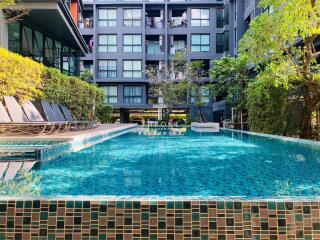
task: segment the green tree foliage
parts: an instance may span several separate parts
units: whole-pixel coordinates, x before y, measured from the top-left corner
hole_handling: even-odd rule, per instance
[[[247,98],[247,91],[248,83],[253,80],[250,77],[250,72],[249,68],[248,61],[245,55],[241,55],[238,57],[224,57],[213,62],[213,66],[210,70],[210,76],[212,80],[212,89],[214,96],[226,96],[226,100],[230,105],[236,109],[235,119],[231,119],[238,123],[245,121],[244,116],[247,112],[246,102]]]
[[[57,69],[47,68],[44,77],[44,86],[43,90],[44,94],[44,98],[52,102],[57,102],[65,105],[69,107],[76,119],[93,119],[94,112],[94,106],[98,107],[103,104],[104,94],[101,89],[97,88],[95,85],[89,84],[81,80],[76,77],[67,76],[60,73]]]
[[[181,54],[176,54],[173,59],[172,65],[163,66],[161,70],[156,66],[151,66],[146,69],[146,75],[148,79],[150,85],[149,90],[149,96],[156,98],[163,98],[163,103],[167,105],[167,116],[171,116],[170,115],[174,107],[178,105],[186,102],[186,86],[183,81],[176,82],[172,75],[172,74],[177,75],[178,73],[183,71],[183,67],[186,63],[185,56],[179,55]]]
[[[93,115],[94,105],[97,108],[103,105],[104,101],[104,95],[103,91],[94,85],[85,82],[76,77],[67,76],[61,73],[56,69],[46,67],[30,59],[8,51],[4,49],[0,49],[0,98],[7,95],[17,97],[21,103],[25,100],[41,99],[42,98],[54,102],[66,105],[71,111],[75,118],[82,119],[92,119]]]
[[[312,133],[312,128],[311,124],[312,114],[317,108],[320,102],[320,80],[319,65],[315,62],[320,53],[315,50],[314,43],[320,32],[320,2],[317,0],[260,0],[260,7],[264,9],[271,9],[260,15],[250,24],[250,28],[244,36],[240,44],[240,52],[247,55],[256,65],[264,65],[268,71],[272,70],[273,75],[282,82],[290,82],[290,87],[294,88],[291,92],[296,93],[289,98],[294,98],[302,102],[303,110],[301,116],[300,137],[305,138],[309,138]],[[261,69],[262,73],[265,70]]]
[[[286,134],[287,128],[287,122],[288,118],[287,114],[288,100],[287,102],[288,85],[284,82],[272,75],[272,70],[267,71],[267,70],[259,75],[256,81],[250,84],[249,84],[247,100],[248,114],[249,115],[248,122],[251,131],[262,132],[272,134]]]
[[[209,85],[205,85],[203,82],[203,77],[207,77],[208,75],[208,71],[204,70],[204,65],[203,61],[199,60],[195,60],[197,61],[192,61],[186,64],[185,80],[185,84],[187,87],[187,89],[194,101],[194,105],[198,107],[199,121],[202,122],[206,122],[206,120],[202,110],[202,107],[206,104],[204,100],[206,98],[210,96],[210,92]]]
[[[15,4],[16,1],[14,0],[1,0],[0,3],[0,9],[3,9],[11,6]]]
[[[111,106],[105,105],[103,106],[99,106],[97,109],[97,114],[96,112],[97,117],[101,122],[102,123],[112,123],[113,118],[112,114],[113,112],[113,108]]]
[[[41,90],[42,86],[42,79],[44,70],[44,66],[28,58],[25,58],[17,54],[8,51],[4,49],[0,48],[0,96],[9,95],[18,97],[21,100],[28,100],[41,97],[43,94]]]

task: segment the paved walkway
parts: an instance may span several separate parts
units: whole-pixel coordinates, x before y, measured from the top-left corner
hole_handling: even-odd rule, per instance
[[[24,136],[16,136],[0,137],[0,141],[2,140],[6,140],[10,139],[11,140],[15,139],[24,140],[32,140],[30,139],[39,140],[51,140],[64,141],[90,137],[103,134],[115,132],[115,131],[129,129],[137,125],[138,124],[102,124],[98,127],[93,129],[84,130],[80,131],[72,131],[50,135],[38,135],[32,136],[28,135]]]

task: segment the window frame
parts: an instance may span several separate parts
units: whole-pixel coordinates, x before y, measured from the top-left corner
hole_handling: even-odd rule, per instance
[[[209,27],[210,25],[210,8],[192,8],[191,11],[191,26],[194,27]],[[193,18],[192,14],[193,10],[199,10],[200,12],[200,17],[198,18]],[[208,11],[208,18],[203,18],[202,15],[202,11]],[[199,21],[199,25],[193,24],[195,21]],[[207,22],[207,26],[206,24],[203,24],[203,22]]]
[[[123,88],[123,102],[127,104],[141,104],[143,101],[143,89],[142,85],[124,85]],[[139,88],[140,88],[140,95],[128,95],[130,96],[125,95],[126,88],[129,88],[127,87],[134,88],[132,87]],[[133,100],[131,99],[141,99],[137,102],[136,102]],[[130,101],[127,101],[128,100]]]
[[[123,52],[141,53],[142,51],[142,35],[140,34],[124,34],[123,37]],[[140,38],[140,44],[138,45],[139,44],[134,44],[133,37],[135,36],[139,36]],[[125,44],[125,37],[129,37],[130,36],[131,38],[131,44]],[[138,51],[132,51],[136,48],[134,47],[138,47],[141,49]],[[127,48],[131,48],[131,51],[127,51],[125,50],[126,46]]]
[[[118,102],[118,86],[116,85],[107,85],[105,86],[100,86],[105,90],[103,90],[105,94],[105,103],[108,104],[117,104]],[[116,88],[116,95],[111,95],[107,92],[110,92],[106,89],[111,88],[113,88],[111,87]],[[110,101],[110,99],[115,99],[115,101]]]
[[[142,61],[140,60],[133,60],[129,59],[131,60],[123,60],[123,77],[126,78],[141,78],[142,76]],[[134,65],[133,63],[135,62],[140,62],[140,70],[134,70]],[[131,62],[131,69],[127,70],[125,68],[125,62]],[[135,73],[139,73],[139,76],[135,76]],[[127,74],[130,73],[130,76],[126,76],[126,74]]]
[[[117,34],[98,34],[98,51],[99,53],[110,52],[117,52]],[[101,44],[100,42],[100,38],[101,36],[105,36],[107,39],[107,40],[106,44]],[[115,44],[109,44],[109,38],[107,37],[112,37],[110,36],[115,37]],[[100,48],[101,46],[101,48],[106,47],[106,51],[101,51]],[[114,48],[115,46],[115,50],[114,51],[110,51],[109,48]]]
[[[210,50],[210,34],[191,34],[191,42],[190,46],[191,48],[191,52],[209,52]],[[198,44],[193,44],[193,36],[200,36],[200,43]],[[202,44],[202,36],[208,36],[208,44]],[[199,47],[200,50],[198,51],[193,50],[193,47]],[[206,50],[202,50],[203,47],[205,47],[208,49]]]
[[[142,8],[124,8],[123,11],[123,26],[126,27],[141,27],[142,25]],[[140,18],[133,18],[135,17],[129,18],[125,18],[125,12],[128,11],[133,11],[135,10],[140,10]],[[138,23],[138,25],[137,25],[133,23]],[[133,17],[133,14],[132,15]]]
[[[115,59],[99,59],[98,62],[98,77],[101,78],[113,78],[111,79],[117,78],[117,60]],[[100,69],[100,62],[101,62],[103,61],[107,62],[106,67],[106,69]],[[115,62],[115,69],[109,69],[110,66],[107,64],[110,62]],[[106,73],[106,76],[101,76],[101,73]],[[113,72],[114,74],[114,75],[112,74]]]
[[[117,9],[115,8],[101,8],[99,9],[98,10],[98,26],[101,27],[117,27]],[[109,11],[115,11],[115,18],[108,18],[109,13],[107,13],[107,18],[101,18],[100,13],[100,11],[104,11],[102,10]],[[100,24],[104,22],[107,24]],[[109,24],[111,23],[116,23],[114,24]]]

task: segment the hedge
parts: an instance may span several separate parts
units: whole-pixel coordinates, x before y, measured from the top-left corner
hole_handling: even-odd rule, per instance
[[[104,98],[103,91],[96,86],[83,81],[76,77],[67,76],[56,69],[46,67],[43,65],[30,59],[8,51],[6,49],[0,48],[0,97],[7,95],[17,97],[21,103],[23,100],[46,99],[52,102],[60,103],[66,105],[77,119],[92,119],[94,105],[97,108],[103,106]]]

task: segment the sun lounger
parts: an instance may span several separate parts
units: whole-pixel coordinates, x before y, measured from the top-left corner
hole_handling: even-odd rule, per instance
[[[0,112],[1,110],[0,119],[0,134],[13,135],[22,135],[20,134],[32,135],[45,133],[50,134],[52,133],[54,128],[60,125],[56,125],[56,123],[43,121],[43,119],[39,113],[39,115],[35,113],[36,109],[32,109],[32,112],[30,113],[27,111],[31,108],[29,104],[25,105],[25,111],[29,113],[27,116],[23,110],[15,99],[14,97],[5,96],[3,99],[6,105],[6,109],[0,100]],[[29,120],[28,115],[30,118]]]
[[[74,120],[70,111],[67,107],[63,105],[59,105],[62,112],[66,120],[71,122],[75,123],[78,128],[87,129],[94,128],[100,125],[99,124],[99,123],[95,121],[84,121]]]
[[[36,162],[34,161],[27,161],[23,163],[22,170],[25,170],[23,171],[28,172],[32,169]]]

